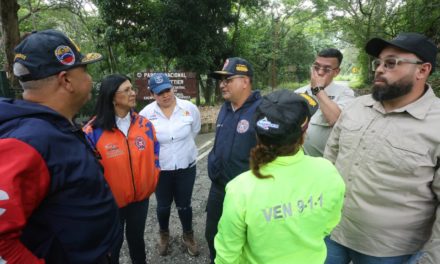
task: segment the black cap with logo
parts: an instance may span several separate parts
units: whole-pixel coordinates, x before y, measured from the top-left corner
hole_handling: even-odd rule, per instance
[[[252,66],[249,62],[242,58],[236,57],[232,57],[234,58],[228,58],[225,62],[221,71],[214,71],[214,72],[210,74],[213,78],[218,79],[220,79],[230,77],[236,75],[242,75],[252,77],[253,75],[253,70]]]
[[[257,134],[264,143],[276,144],[277,145],[288,144],[300,137],[307,128],[310,118],[319,108],[317,101],[307,94],[297,94],[292,91],[286,90],[279,90],[263,96],[261,104],[257,107],[254,118],[254,126]]]
[[[14,59],[14,63],[19,63],[26,67],[29,72],[22,75],[16,76],[23,82],[42,79],[56,74],[62,71],[68,70],[75,67],[92,63],[99,61],[103,58],[101,54],[97,53],[89,53],[85,55],[80,53],[80,48],[69,38],[60,31],[50,29],[48,30],[34,32],[25,38],[15,49],[16,54]]]

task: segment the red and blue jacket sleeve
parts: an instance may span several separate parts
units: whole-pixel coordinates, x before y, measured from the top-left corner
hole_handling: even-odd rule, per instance
[[[36,257],[20,241],[20,235],[33,211],[37,208],[48,192],[50,181],[49,172],[42,156],[33,148],[29,145],[17,139],[7,138],[9,139],[0,139],[0,241],[0,263],[16,264],[20,263],[37,264],[45,263],[45,261]]]

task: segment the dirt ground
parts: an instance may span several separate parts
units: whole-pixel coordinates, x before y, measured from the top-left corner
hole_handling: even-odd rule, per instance
[[[199,150],[197,166],[197,174],[192,197],[193,217],[193,227],[195,237],[200,247],[200,255],[196,257],[192,257],[187,254],[182,246],[181,239],[182,230],[174,202],[172,208],[170,222],[171,246],[168,256],[162,257],[158,254],[157,242],[159,238],[158,231],[158,226],[156,214],[156,208],[157,204],[154,194],[150,196],[150,200],[147,220],[144,234],[146,247],[147,263],[152,264],[204,264],[209,263],[209,255],[206,241],[204,236],[206,213],[205,211],[207,198],[211,182],[207,174],[207,154],[211,149],[214,137],[214,133],[207,133],[203,134],[199,134],[196,139],[196,144]],[[121,251],[120,260],[119,264],[131,264],[126,243],[125,241]]]
[[[168,256],[162,257],[158,254],[157,242],[159,238],[158,231],[158,226],[156,214],[156,200],[154,194],[150,196],[150,200],[147,221],[144,235],[146,245],[147,263],[152,264],[204,264],[209,263],[209,253],[204,235],[206,214],[205,210],[208,193],[211,183],[207,174],[207,154],[212,146],[214,135],[213,130],[220,106],[203,106],[198,108],[201,114],[202,126],[202,132],[197,136],[196,141],[200,159],[197,163],[197,174],[192,197],[193,217],[193,224],[194,234],[200,248],[200,255],[196,257],[192,257],[187,254],[182,246],[181,239],[181,226],[174,203],[172,207],[170,222],[171,244]],[[120,264],[129,264],[131,263],[126,242],[124,242],[120,256]],[[210,128],[203,131],[203,127],[207,127],[210,123]]]
[[[220,106],[200,106],[199,109],[201,116],[201,120],[202,124],[215,123],[216,121],[216,120]]]

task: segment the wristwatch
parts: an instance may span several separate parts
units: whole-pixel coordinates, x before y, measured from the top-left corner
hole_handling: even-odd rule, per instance
[[[315,86],[317,87],[312,87],[311,90],[313,95],[317,95],[321,90],[324,90],[324,87],[320,86]]]

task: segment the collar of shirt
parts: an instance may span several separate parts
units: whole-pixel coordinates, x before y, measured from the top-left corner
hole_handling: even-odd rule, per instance
[[[182,99],[180,99],[176,96],[175,95],[176,105],[173,111],[172,115],[179,109],[184,109],[183,102],[182,104]],[[154,103],[154,111],[158,114],[163,115],[163,114],[159,106],[155,100]]]
[[[421,97],[415,101],[403,107],[390,111],[396,113],[405,112],[405,111],[415,118],[418,119],[423,120],[426,116],[432,104],[437,98],[434,93],[430,85],[427,83],[425,93]],[[381,103],[375,100],[371,96],[366,100],[364,102],[364,106],[371,107],[382,114],[386,113]]]
[[[302,148],[298,150],[298,152],[293,155],[289,156],[278,156],[271,164],[283,166],[300,162],[304,157],[305,155],[303,149],[304,148]]]
[[[128,130],[130,126],[131,117],[129,111],[126,116],[121,118],[122,117],[115,116],[116,122],[116,126],[117,124],[118,129],[122,131],[127,138],[128,134]]]

